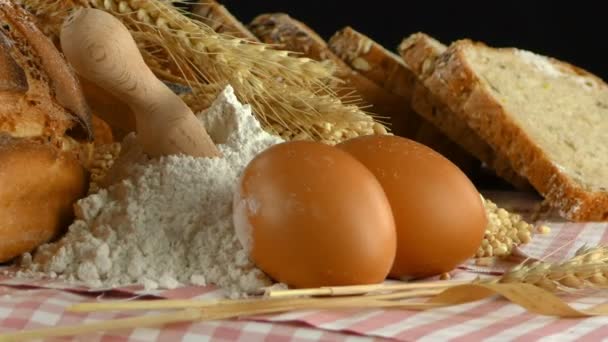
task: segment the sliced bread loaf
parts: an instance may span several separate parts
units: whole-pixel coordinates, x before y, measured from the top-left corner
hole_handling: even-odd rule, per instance
[[[394,124],[393,120],[398,119],[409,107],[409,100],[391,93],[380,87],[351,68],[332,52],[327,45],[326,41],[305,24],[283,13],[272,13],[256,16],[248,26],[251,31],[264,43],[275,44],[278,48],[298,53],[315,60],[322,61],[331,61],[336,67],[335,76],[344,81],[344,86],[340,94],[347,97],[353,94],[358,95],[373,113],[390,120],[392,133],[399,134],[402,128]]]
[[[493,48],[466,39],[454,43],[436,59],[425,63],[421,77],[426,88],[455,113],[460,113],[468,125],[498,153],[507,157],[513,168],[528,179],[533,186],[565,217],[572,220],[608,220],[608,122],[608,86],[599,78],[579,68],[552,58],[513,48]]]
[[[529,190],[530,186],[527,180],[516,172],[512,167],[507,157],[494,149],[474,130],[469,127],[464,117],[464,113],[452,110],[441,100],[436,97],[422,82],[429,67],[448,47],[433,38],[423,33],[416,33],[405,39],[398,48],[399,52],[409,68],[416,76],[417,80],[414,84],[412,96],[412,106],[414,110],[436,126],[446,135],[494,171],[497,175],[510,183],[517,188],[523,190]]]
[[[400,57],[365,35],[349,27],[345,27],[334,34],[329,40],[328,45],[332,52],[338,56],[352,68],[379,86],[394,94],[411,101],[413,97],[413,93],[417,79],[413,72],[409,69]],[[401,117],[393,117],[393,126],[402,127],[398,132],[405,137],[415,140],[432,148],[442,154],[468,173],[472,175],[479,167],[479,162],[471,154],[455,143],[433,124],[412,109],[411,105],[401,112]]]

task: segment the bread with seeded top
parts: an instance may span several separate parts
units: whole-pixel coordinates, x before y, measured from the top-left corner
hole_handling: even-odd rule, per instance
[[[228,11],[226,7],[214,0],[201,0],[194,4],[191,10],[197,20],[199,20],[212,28],[216,32],[225,34],[250,41],[258,41],[257,37],[250,32],[245,26]]]

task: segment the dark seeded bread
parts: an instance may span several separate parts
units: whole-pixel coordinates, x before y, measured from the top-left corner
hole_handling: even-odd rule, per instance
[[[416,76],[407,67],[400,57],[382,46],[365,35],[357,31],[350,27],[345,27],[334,34],[328,41],[328,45],[332,52],[339,57],[355,70],[382,87],[389,90],[394,93],[411,99],[412,93],[413,85],[416,80]]]
[[[328,41],[328,45],[332,52],[338,56],[352,68],[362,75],[388,91],[411,101],[417,81],[416,77],[399,56],[385,48],[365,35],[349,27],[345,27],[334,34]],[[402,116],[393,120],[393,124],[404,128],[398,131],[406,137],[427,145],[445,156],[464,170],[476,170],[479,163],[473,156],[449,138],[432,123],[408,106],[408,110],[402,112]]]
[[[465,114],[450,110],[443,101],[439,100],[422,82],[429,67],[441,53],[445,52],[447,47],[436,40],[423,33],[416,33],[405,39],[399,47],[399,52],[408,66],[416,76],[418,81],[413,87],[412,106],[418,113],[438,127],[441,131],[490,168],[500,177],[504,179],[517,188],[523,190],[529,190],[530,186],[527,180],[515,172],[507,158],[499,152],[495,151],[489,144],[484,141],[480,135],[470,128],[464,118]]]
[[[217,32],[226,34],[251,41],[257,41],[257,38],[237,19],[221,4],[214,0],[201,0],[194,4],[191,10],[195,17],[212,28]]]
[[[567,219],[592,221],[608,219],[608,99],[608,87],[603,81],[591,74],[572,65],[526,51],[510,48],[493,48],[466,39],[454,43],[441,55],[426,65],[422,77],[425,86],[454,112],[462,113],[468,125],[497,152],[507,157],[514,169],[527,178],[534,187]]]
[[[334,63],[336,67],[336,76],[345,82],[342,94],[347,95],[353,92],[360,96],[365,104],[372,106],[368,109],[375,114],[390,119],[392,133],[400,135],[402,127],[393,124],[393,120],[402,116],[402,112],[407,111],[409,107],[408,100],[383,89],[351,68],[332,52],[322,38],[305,24],[283,13],[260,14],[247,26],[263,43],[276,44],[278,48],[299,53],[311,59],[322,61],[328,60]]]

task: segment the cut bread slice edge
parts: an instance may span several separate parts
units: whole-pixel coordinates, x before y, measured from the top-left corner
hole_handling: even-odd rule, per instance
[[[584,87],[588,80],[590,87],[597,87],[597,95],[606,96],[598,100],[608,99],[608,87],[598,77],[567,63],[514,48],[492,48],[482,43],[465,40],[455,42],[432,63],[428,63],[422,75],[425,86],[453,111],[461,113],[469,126],[497,152],[507,157],[514,169],[527,178],[538,192],[567,219],[578,221],[608,221],[608,177],[601,177],[608,169],[593,168],[588,172],[591,163],[601,164],[601,158],[608,154],[599,155],[595,158],[581,159],[576,155],[576,148],[586,148],[580,144],[595,143],[598,150],[602,151],[602,143],[608,140],[608,131],[602,129],[602,119],[604,125],[608,125],[608,108],[598,108],[598,112],[576,111],[577,102],[588,103]],[[572,77],[582,81],[580,87],[573,87],[568,100],[575,102],[571,118],[566,112],[566,107],[558,106],[565,102],[550,96],[563,86],[560,82],[570,82],[556,76],[558,72],[568,77]],[[560,150],[555,148],[556,135],[572,136],[573,126],[585,125],[587,131],[579,133],[583,142],[569,142],[575,146],[570,150],[566,149]],[[545,106],[554,102],[559,104],[554,113],[541,115],[536,123],[531,122],[534,106]],[[488,79],[503,73],[507,76],[522,80],[514,82],[517,86],[511,89]],[[472,56],[478,56],[483,61],[501,60],[512,61],[496,68],[482,66],[472,60]],[[550,115],[564,116],[567,123],[552,123]],[[517,107],[509,101],[518,102],[521,97],[528,101]],[[543,130],[553,132],[544,139],[541,134]],[[537,82],[539,87],[532,88],[525,82]],[[570,165],[569,160],[577,161],[581,164]],[[531,74],[523,77],[523,69]],[[547,81],[547,88],[542,84],[539,80]],[[576,173],[581,173],[582,178],[576,179]],[[534,95],[530,89],[540,89]],[[598,121],[588,124],[583,121]],[[596,139],[588,140],[589,135]],[[594,171],[599,179],[595,180]]]
[[[411,103],[415,86],[418,82],[414,74],[403,61],[400,56],[388,50],[367,36],[348,26],[336,32],[328,41],[328,45],[333,53],[362,75],[381,87],[394,94],[402,97],[408,101],[407,108],[397,116],[393,116],[394,133],[414,140],[428,146],[448,158],[464,171],[473,175],[479,169],[479,161],[461,146],[448,137],[443,132],[421,115],[413,110]]]
[[[414,110],[436,126],[448,137],[489,167],[499,176],[520,190],[531,190],[531,186],[526,179],[514,170],[508,158],[493,148],[474,130],[470,128],[464,118],[465,114],[451,109],[426,86],[423,81],[434,62],[440,55],[446,51],[447,47],[435,39],[423,33],[415,33],[403,40],[398,50],[405,63],[416,76],[417,80],[414,85],[412,100],[412,106]]]

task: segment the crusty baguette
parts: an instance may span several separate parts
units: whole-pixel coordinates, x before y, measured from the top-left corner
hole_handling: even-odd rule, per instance
[[[12,1],[0,0],[0,262],[4,262],[32,249],[56,236],[67,226],[72,215],[72,206],[75,201],[86,194],[87,175],[84,167],[88,162],[91,155],[92,126],[90,114],[76,77],[55,47],[35,26],[30,15]]]
[[[424,73],[424,69],[448,48],[433,38],[423,33],[416,33],[405,39],[400,45],[398,49],[403,59],[418,79],[413,89],[412,104],[413,108],[436,126],[449,137],[494,171],[500,177],[506,180],[517,188],[523,190],[528,190],[530,186],[527,180],[515,172],[506,156],[496,151],[476,132],[468,126],[463,113],[451,110],[421,83]]]
[[[401,57],[391,52],[370,38],[350,27],[346,27],[338,31],[330,38],[328,45],[333,52],[358,72],[386,90],[411,101],[414,97],[415,86],[418,82],[417,78],[404,62]],[[402,132],[404,136],[415,140],[432,148],[448,158],[464,170],[471,172],[477,168],[478,163],[475,158],[460,145],[455,143],[431,122],[412,109],[402,112],[403,116],[395,120],[397,125],[403,127]]]
[[[226,34],[251,41],[258,41],[257,37],[253,34],[221,4],[214,0],[200,0],[192,6],[192,13],[195,14],[197,19],[211,27],[217,32]]]
[[[370,110],[376,114],[390,119],[393,133],[400,135],[402,127],[393,124],[392,120],[402,117],[402,112],[408,110],[409,106],[407,99],[395,95],[378,86],[352,69],[329,49],[325,41],[311,29],[301,22],[284,13],[276,13],[272,14],[263,14],[256,17],[247,27],[264,43],[275,44],[282,49],[299,53],[309,58],[321,61],[328,60],[336,64],[336,76],[346,82],[344,94],[352,93],[353,88],[366,104],[371,106]]]
[[[608,220],[608,147],[608,85],[593,75],[581,69],[557,60],[514,48],[493,48],[466,39],[454,43],[436,59],[424,61],[421,77],[427,89],[454,112],[461,113],[469,126],[497,152],[507,157],[514,169],[527,178],[540,194],[565,217],[572,220]]]

